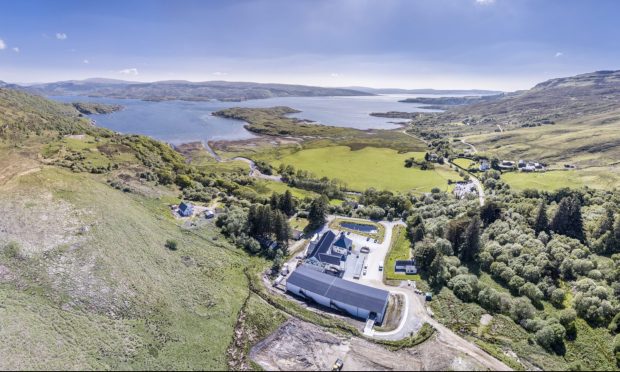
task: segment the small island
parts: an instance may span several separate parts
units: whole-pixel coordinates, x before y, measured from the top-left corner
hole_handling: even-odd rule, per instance
[[[86,115],[101,114],[108,114],[119,111],[124,109],[124,106],[120,105],[106,104],[101,103],[85,102],[75,102],[70,104],[78,111],[82,114]]]
[[[497,95],[477,96],[446,97],[421,97],[409,98],[398,101],[404,103],[416,103],[428,105],[446,106],[465,105],[484,102],[488,102],[496,100],[504,96],[502,93]]]
[[[415,112],[408,112],[394,111],[390,111],[388,112],[383,112],[385,113],[377,112],[373,112],[369,114],[370,116],[386,118],[410,119],[412,119],[417,118],[420,114],[421,113]]]

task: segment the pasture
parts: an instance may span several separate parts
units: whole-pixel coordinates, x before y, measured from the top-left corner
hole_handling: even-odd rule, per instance
[[[362,191],[371,187],[393,191],[403,192],[412,191],[417,193],[430,192],[432,188],[438,188],[443,191],[448,191],[448,179],[456,180],[460,179],[457,173],[443,167],[438,166],[433,170],[422,170],[418,168],[404,168],[404,160],[413,157],[420,160],[424,158],[424,153],[418,152],[398,153],[397,151],[385,148],[366,147],[362,149],[354,151],[345,146],[333,146],[320,148],[306,149],[283,157],[271,163],[276,167],[282,164],[291,165],[298,169],[309,171],[319,177],[326,177],[339,180],[351,190]]]
[[[599,189],[612,189],[617,187],[620,177],[618,170],[611,167],[595,167],[581,170],[571,170],[565,171],[561,170],[538,173],[532,173],[512,172],[503,174],[501,178],[515,190],[534,189],[550,191],[559,189],[564,187],[577,188],[586,186]]]

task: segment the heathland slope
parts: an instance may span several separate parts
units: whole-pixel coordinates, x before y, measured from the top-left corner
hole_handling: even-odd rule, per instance
[[[0,95],[0,300],[0,369],[187,369],[222,370],[227,366],[226,349],[231,342],[238,314],[249,291],[243,270],[253,259],[222,237],[213,223],[188,229],[170,211],[169,204],[178,203],[179,188],[170,181],[186,182],[201,173],[192,173],[181,156],[165,145],[144,137],[118,135],[93,126],[73,108],[20,92],[2,89]],[[173,250],[166,244],[169,240],[177,243]]]
[[[85,95],[97,97],[127,98],[158,101],[173,100],[204,101],[210,100],[233,101],[241,101],[251,99],[260,99],[274,97],[286,97],[290,96],[301,97],[326,96],[364,96],[373,94],[349,89],[282,84],[272,84],[245,82],[211,81],[203,82],[175,81],[163,81],[144,83],[99,79],[89,79],[78,81],[67,81],[34,85],[24,88],[31,92],[48,95]]]
[[[620,109],[620,71],[599,71],[570,77],[547,80],[528,90],[507,94],[504,98],[475,104],[455,107],[442,113],[422,115],[414,121],[419,131],[431,132],[433,128],[445,133],[461,134],[474,132],[483,133],[497,129],[497,124],[505,129],[553,124],[567,120],[573,120],[591,115],[614,111]]]

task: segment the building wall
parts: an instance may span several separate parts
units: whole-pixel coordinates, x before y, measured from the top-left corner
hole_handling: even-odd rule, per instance
[[[341,309],[348,312],[352,316],[364,319],[367,319],[370,315],[370,311],[362,308],[357,307],[337,301],[333,301],[330,299],[310,291],[304,290],[305,295],[311,298],[318,303],[326,307],[331,307],[331,303],[333,302]],[[301,297],[301,288],[287,282],[286,287],[288,291],[297,295]],[[378,314],[376,319],[377,323],[381,323],[383,320],[384,314],[386,310],[387,303],[382,312]]]

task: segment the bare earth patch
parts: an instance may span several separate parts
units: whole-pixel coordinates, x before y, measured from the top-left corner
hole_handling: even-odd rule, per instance
[[[379,345],[360,338],[334,334],[326,331],[315,325],[293,319],[288,321],[274,333],[256,345],[250,352],[250,357],[262,367],[267,370],[330,370],[334,362],[339,358],[344,361],[344,370],[484,370],[482,366],[472,358],[466,355],[437,342],[434,337],[420,345],[412,348],[398,351],[391,351]]]
[[[83,238],[79,235],[86,212],[77,210],[68,203],[54,198],[50,192],[32,192],[16,187],[5,187],[0,198],[0,243],[6,243],[12,241],[18,242],[20,246],[20,255],[31,256],[49,251],[61,245],[76,243]]]

